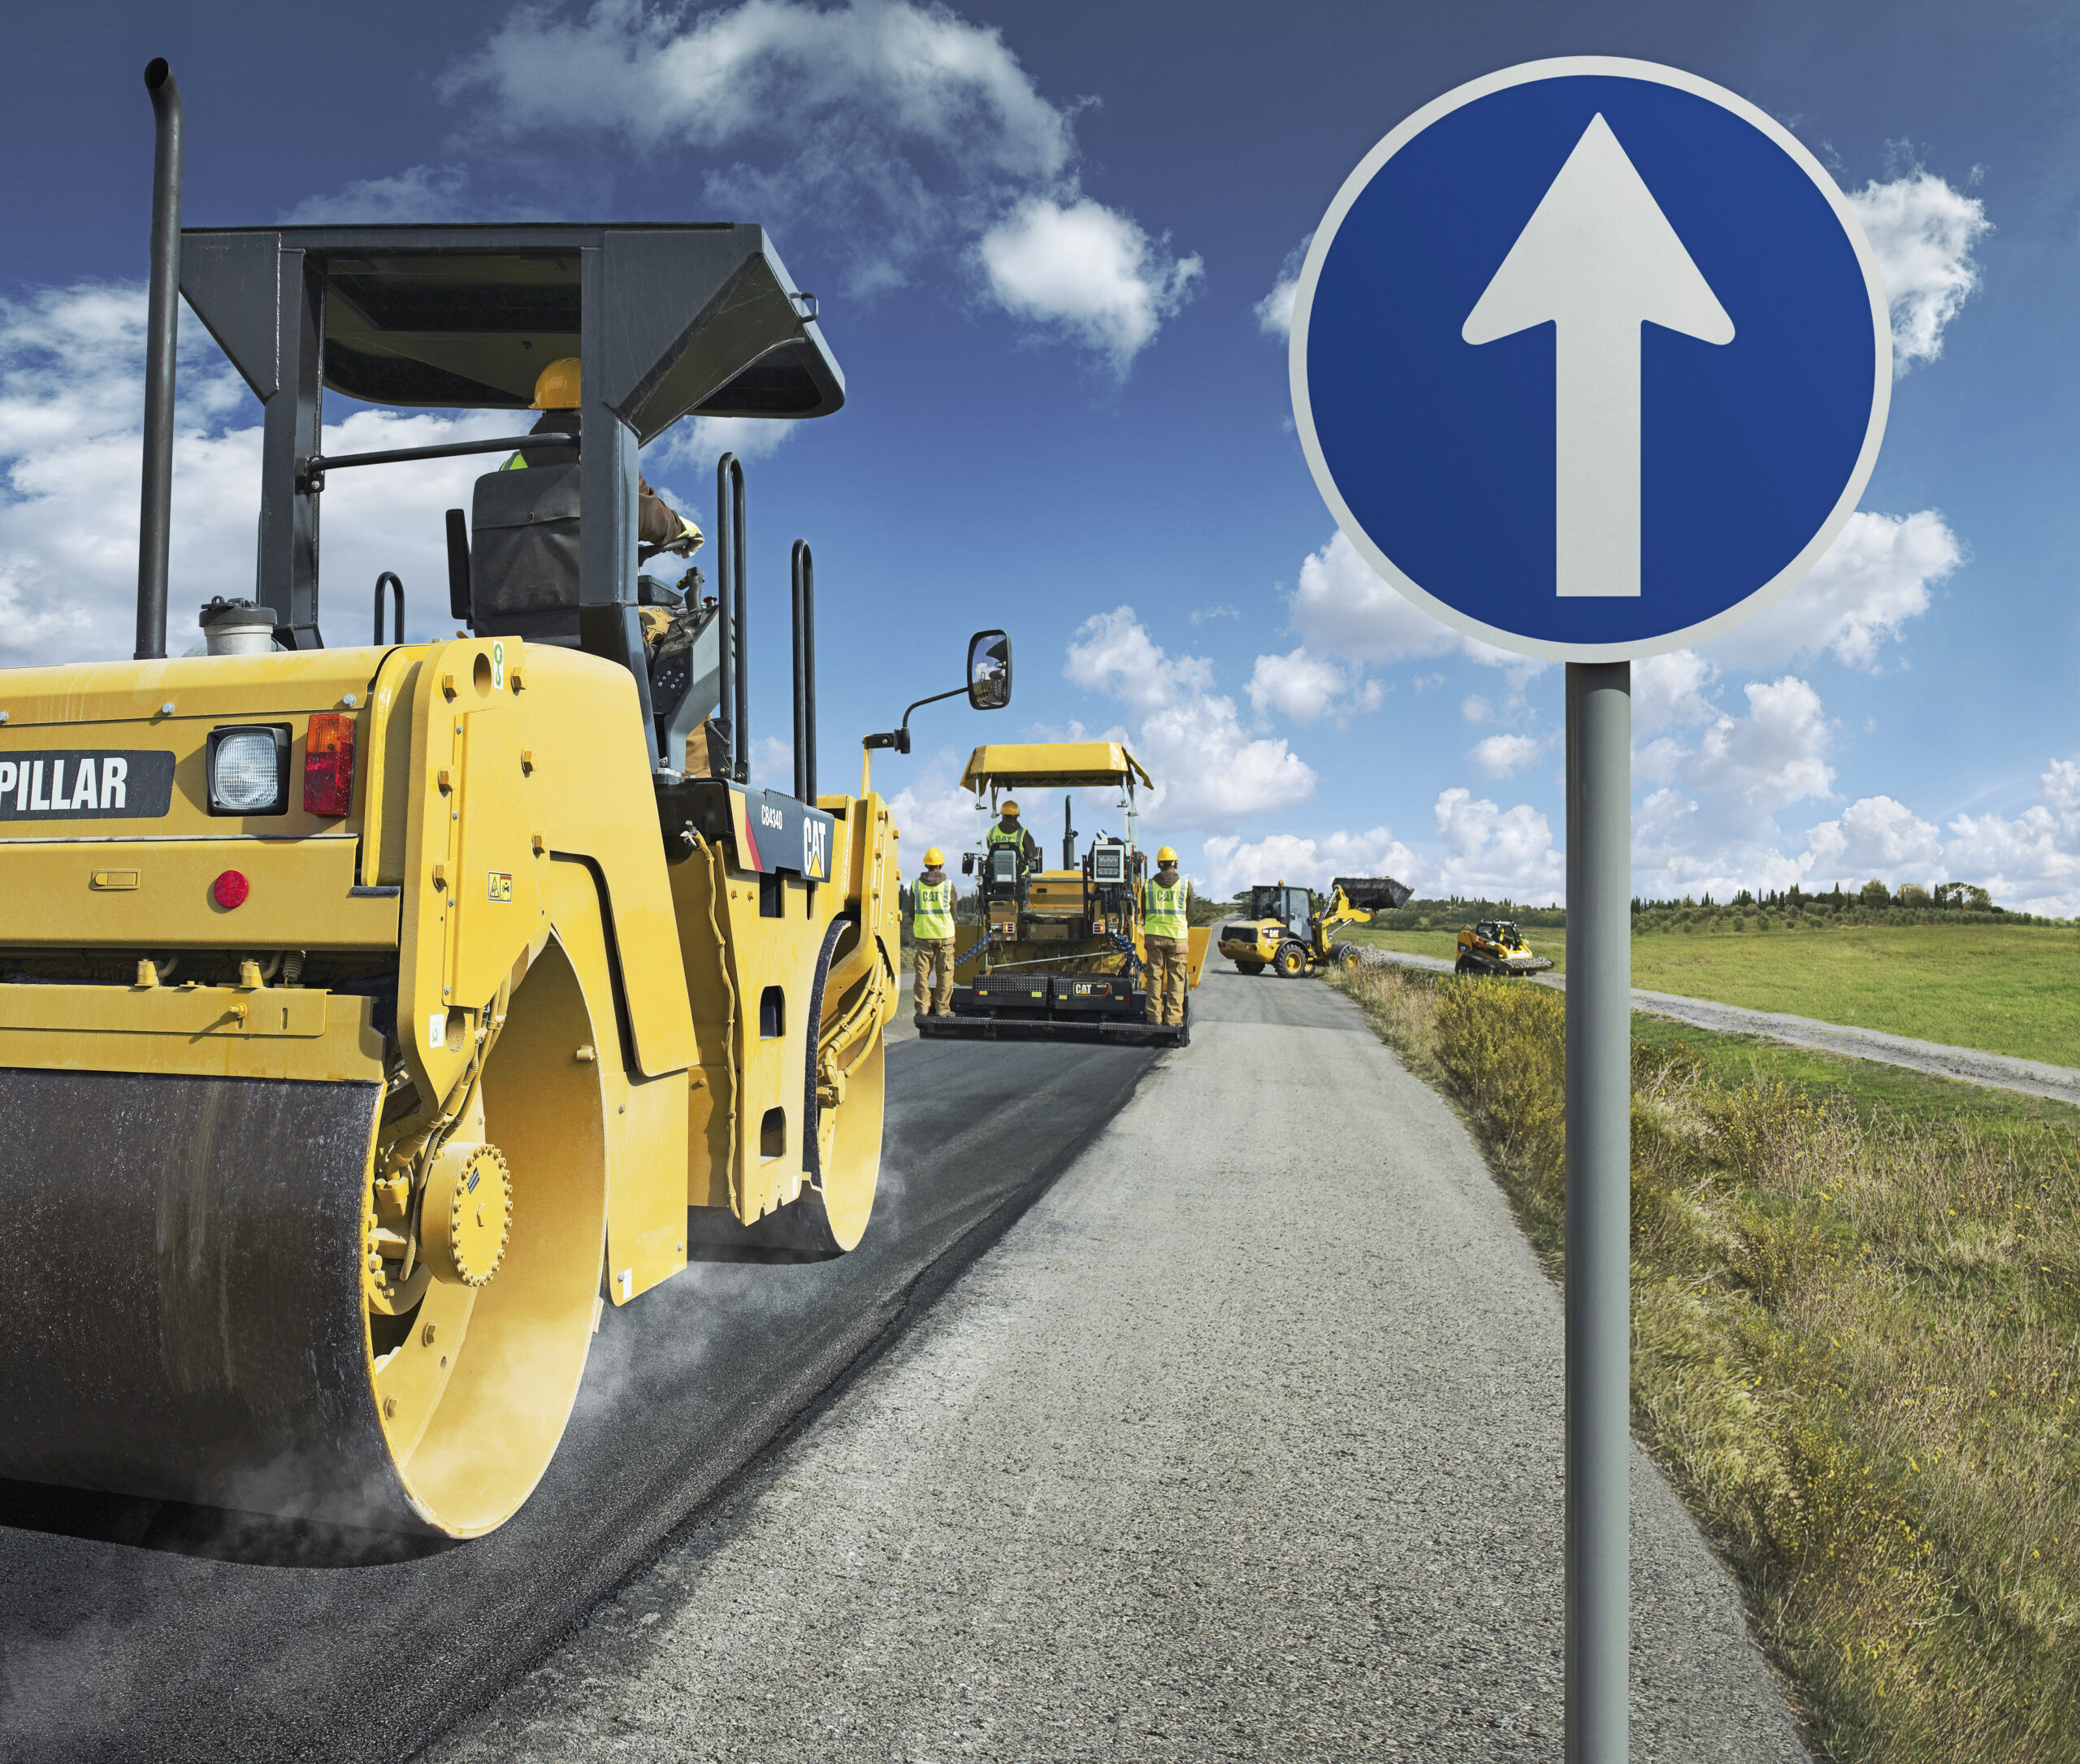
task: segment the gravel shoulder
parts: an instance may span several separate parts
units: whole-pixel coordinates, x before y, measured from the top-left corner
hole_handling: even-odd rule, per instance
[[[1561,1310],[1476,1150],[1441,1100],[1401,1068],[1348,1003],[1324,987],[1212,971],[1196,1000],[1194,1046],[1157,1060],[1129,1103],[1043,1197],[894,1346],[804,1427],[756,1461],[556,1654],[427,1755],[452,1764],[491,1760],[1282,1758],[1558,1759],[1562,1665]],[[1657,1470],[1634,1454],[1634,1757],[1799,1761],[1805,1757],[1774,1679],[1747,1635],[1737,1591]],[[918,1082],[944,1043],[908,1054]]]
[[[1847,1056],[1878,1061],[1987,1087],[2004,1089],[2080,1104],[2080,1069],[1898,1036],[1783,1013],[1770,1012],[1635,988],[1632,995],[1635,1009],[1719,1033],[1757,1034],[1781,1042]],[[1367,947],[1360,951],[1365,960],[1450,973],[1454,964],[1448,960]],[[1536,982],[1565,990],[1565,975],[1540,975]]]

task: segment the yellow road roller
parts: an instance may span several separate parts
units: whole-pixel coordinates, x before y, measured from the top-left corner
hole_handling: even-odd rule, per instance
[[[813,557],[795,547],[793,792],[749,783],[743,472],[726,455],[718,469],[715,594],[652,578],[638,532],[637,448],[688,414],[808,419],[838,410],[845,387],[814,313],[756,225],[178,228],[178,93],[161,62],[146,75],[160,115],[136,659],[0,672],[0,1111],[7,1142],[0,1272],[17,1333],[0,1368],[0,1476],[462,1537],[499,1527],[537,1484],[566,1426],[603,1304],[626,1305],[701,1257],[834,1256],[860,1242],[874,1199],[883,1126],[883,1029],[896,1004],[896,830],[878,795],[819,793],[816,778]],[[384,642],[349,645],[320,640],[318,516],[328,477],[471,452],[511,457],[529,436],[326,458],[319,408],[326,391],[388,406],[526,410],[545,363],[576,359],[581,389],[566,463],[488,471],[448,522],[451,639]],[[256,598],[205,607],[196,652],[166,657],[166,544],[176,290],[223,346],[266,410]]]

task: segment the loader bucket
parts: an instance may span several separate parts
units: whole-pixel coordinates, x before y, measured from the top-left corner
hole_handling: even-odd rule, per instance
[[[1392,878],[1339,878],[1332,883],[1332,890],[1341,889],[1354,907],[1367,911],[1391,910],[1400,908],[1413,895],[1412,888]]]

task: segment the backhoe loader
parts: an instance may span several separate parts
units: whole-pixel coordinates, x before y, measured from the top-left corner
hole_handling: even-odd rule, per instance
[[[1246,974],[1259,975],[1268,967],[1280,977],[1300,977],[1324,965],[1344,965],[1358,959],[1355,946],[1334,942],[1335,933],[1349,925],[1370,923],[1376,912],[1398,908],[1411,897],[1411,889],[1392,878],[1337,878],[1327,895],[1319,899],[1309,889],[1288,886],[1285,882],[1254,887],[1243,917],[1224,923],[1219,934],[1218,951]]]
[[[16,1328],[0,1371],[0,1477],[457,1537],[492,1531],[527,1499],[563,1434],[603,1304],[625,1306],[698,1258],[830,1257],[860,1243],[875,1199],[883,1124],[883,1028],[895,1008],[897,830],[880,797],[817,790],[812,557],[795,544],[794,791],[750,783],[743,474],[726,454],[717,467],[716,596],[672,590],[639,573],[637,449],[687,414],[802,419],[835,412],[846,390],[814,311],[756,225],[283,226],[180,230],[179,93],[162,61],[146,72],[159,118],[136,659],[0,671],[0,1111],[8,1139],[0,1274]],[[582,362],[578,462],[486,475],[447,522],[453,639],[384,642],[358,646],[320,640],[318,512],[329,476],[454,455],[512,453],[522,436],[327,457],[320,402],[327,390],[384,405],[524,411],[545,363]],[[256,600],[205,608],[202,653],[167,660],[166,566],[176,291],[222,346],[265,408]]]
[[[1185,1023],[1161,1026],[1146,1019],[1150,997],[1141,888],[1147,856],[1138,846],[1136,786],[1151,782],[1139,761],[1118,742],[1078,742],[977,746],[965,769],[961,786],[973,793],[979,825],[977,847],[963,856],[963,873],[975,878],[982,905],[980,923],[961,926],[950,1017],[919,1016],[916,1025],[921,1038],[936,1039],[1051,1040],[1167,1047],[1190,1042],[1189,992]],[[1078,862],[1066,805],[1062,868],[1034,869],[1021,865],[1017,847],[989,843],[986,833],[999,798],[1010,791],[1091,790],[1112,798],[1121,817],[1120,833],[1099,831]],[[1189,987],[1198,987],[1211,933],[1196,926],[1188,930]]]

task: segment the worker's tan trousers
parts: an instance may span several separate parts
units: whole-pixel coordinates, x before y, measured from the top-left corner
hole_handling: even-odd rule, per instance
[[[956,938],[921,940],[915,943],[916,979],[914,998],[916,1012],[922,1014],[930,1010],[942,1015],[951,1014],[951,995],[954,982]],[[934,965],[938,972],[935,993],[931,982]]]
[[[1149,969],[1146,1020],[1153,1023],[1183,1025],[1189,982],[1190,947],[1188,939],[1149,936],[1144,938]]]

